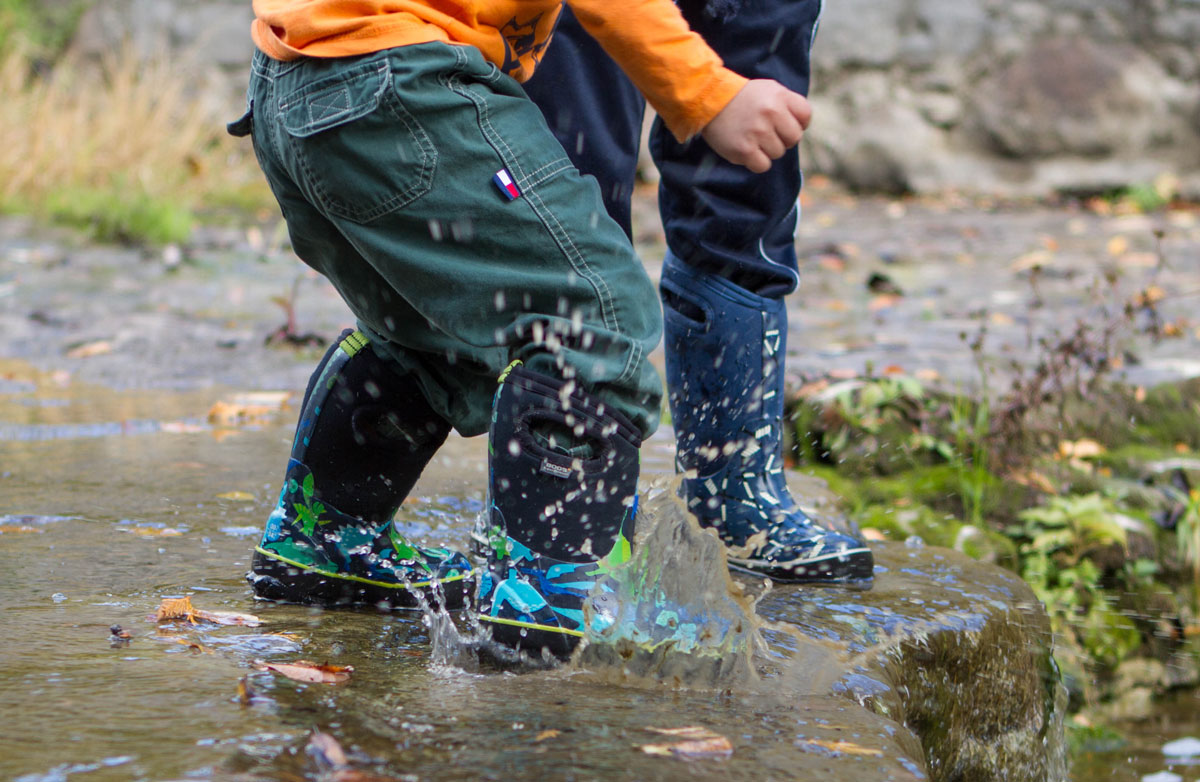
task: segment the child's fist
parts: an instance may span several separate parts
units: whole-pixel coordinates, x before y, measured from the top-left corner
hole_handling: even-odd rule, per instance
[[[744,166],[756,174],[765,172],[771,167],[771,161],[780,157],[799,142],[811,119],[812,110],[807,98],[770,79],[750,80],[717,115],[701,130],[701,135],[714,151],[729,161]]]

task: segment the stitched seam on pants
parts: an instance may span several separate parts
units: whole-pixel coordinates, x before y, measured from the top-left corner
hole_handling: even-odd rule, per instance
[[[569,159],[564,157],[550,162],[529,173],[524,180],[520,180],[516,183],[521,190],[534,187],[550,179],[559,173],[572,167],[573,165]]]
[[[641,357],[641,346],[621,330],[614,306],[611,290],[602,276],[595,274],[553,212],[548,208],[535,189],[524,194],[542,223],[549,231],[570,265],[580,276],[591,284],[599,302],[604,327],[628,340],[633,349],[624,367],[614,382],[621,382],[632,376],[633,370]]]
[[[600,305],[602,321],[605,328],[623,336],[615,310],[611,291],[603,277],[593,272],[587,262],[551,210],[547,208],[535,189],[522,194],[559,247],[572,269],[591,285]],[[461,84],[460,80],[452,77],[447,84],[453,91],[471,101],[476,107],[481,131],[506,164],[516,168],[522,181],[528,178],[521,166],[516,155],[491,124],[485,101]],[[630,376],[636,363],[633,359],[640,358],[641,348],[634,340],[629,339],[634,349],[617,380],[623,380]]]

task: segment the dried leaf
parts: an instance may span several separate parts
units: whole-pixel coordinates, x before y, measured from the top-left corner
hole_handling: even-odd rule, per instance
[[[873,528],[861,528],[861,534],[864,539],[868,541],[886,541],[887,537],[884,533],[877,529]]]
[[[314,730],[306,749],[306,753],[320,766],[327,769],[346,768],[349,764],[349,760],[339,742],[329,734]]]
[[[547,729],[538,733],[534,740],[536,742],[540,742],[547,739],[554,738],[561,735],[561,731],[554,729]]]
[[[1128,250],[1129,244],[1128,239],[1124,236],[1119,235],[1113,237],[1108,240],[1106,247],[1109,254],[1114,257],[1120,256]]]
[[[805,739],[801,744],[814,745],[838,753],[845,754],[881,757],[884,753],[880,749],[869,748],[847,741],[842,740],[832,741],[817,739]]]
[[[217,495],[217,499],[222,499],[234,501],[251,502],[255,500],[254,495],[248,492],[237,490],[222,493]]]
[[[695,740],[702,740],[720,737],[720,735],[702,726],[688,726],[679,728],[663,728],[647,727],[646,730],[664,735]]]
[[[292,663],[268,663],[259,659],[254,666],[259,670],[267,670],[275,672],[297,681],[336,684],[348,681],[353,670],[353,666],[335,666],[324,664],[318,664],[300,659]]]
[[[106,340],[99,340],[78,345],[73,347],[66,352],[66,357],[71,358],[85,358],[109,354],[113,353],[113,348],[112,343]]]
[[[182,531],[175,528],[167,527],[156,527],[136,526],[134,527],[127,527],[117,528],[119,531],[147,537],[170,537],[183,535]]]
[[[0,525],[0,534],[18,534],[41,533],[45,530],[36,527],[25,525]]]
[[[989,320],[992,325],[1004,327],[1013,325],[1015,321],[1012,316],[1002,312],[992,312],[989,317]]]
[[[180,638],[174,638],[176,643],[187,646],[193,653],[204,653],[211,654],[212,652],[204,647],[199,643]]]
[[[698,726],[692,726],[687,728],[675,729],[648,729],[655,732],[671,735],[692,737],[687,740],[673,743],[640,745],[641,751],[649,755],[674,757],[685,760],[712,759],[721,759],[730,757],[733,752],[733,746],[727,738]]]
[[[262,622],[259,618],[253,615],[235,612],[217,611],[210,611],[193,609],[192,617],[221,625],[232,625],[252,627],[260,626]]]
[[[185,619],[194,624],[196,623],[194,617],[195,611],[188,596],[178,598],[163,598],[153,620],[159,622],[177,619]]]
[[[208,421],[214,425],[225,426],[236,426],[263,422],[286,408],[291,392],[254,392],[234,395],[231,399],[220,400],[213,404],[208,413]]]
[[[254,697],[254,693],[249,683],[247,675],[239,678],[237,689],[237,695],[239,703],[243,706],[248,706]]]

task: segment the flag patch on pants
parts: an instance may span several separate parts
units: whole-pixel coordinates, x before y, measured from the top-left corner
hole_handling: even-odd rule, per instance
[[[497,187],[505,196],[508,200],[512,200],[520,196],[520,192],[511,177],[507,169],[500,169],[493,177],[493,181]]]

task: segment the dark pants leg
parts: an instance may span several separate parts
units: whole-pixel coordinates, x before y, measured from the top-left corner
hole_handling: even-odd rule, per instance
[[[671,253],[690,266],[725,278],[758,295],[776,298],[793,291],[797,282],[793,236],[798,215],[797,200],[801,183],[797,151],[792,150],[762,175],[720,159],[700,137],[680,145],[658,121],[652,131],[651,152],[661,173],[660,208]],[[597,178],[611,216],[629,232],[629,198],[633,185],[643,104],[632,84],[566,10],[539,71],[525,86],[578,169]],[[701,2],[681,2],[686,18],[733,70],[752,78],[771,78],[804,95],[809,89],[810,49],[821,6],[820,0],[743,0],[739,3],[722,3],[725,13],[709,14]]]

